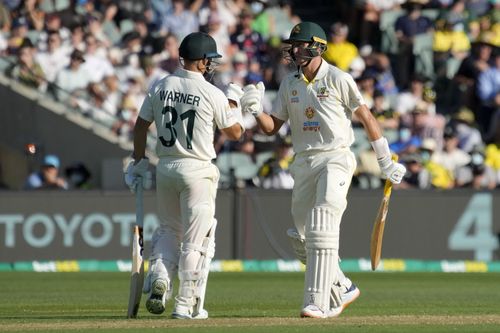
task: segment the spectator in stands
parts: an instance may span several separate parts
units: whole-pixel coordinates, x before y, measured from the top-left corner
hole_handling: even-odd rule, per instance
[[[424,168],[424,173],[422,183],[425,184],[430,184],[431,188],[446,189],[450,189],[454,187],[454,179],[453,174],[449,172],[446,168],[439,164],[433,161],[433,155],[437,148],[437,145],[435,140],[431,138],[425,138],[422,142],[419,152]]]
[[[373,97],[373,105],[370,110],[381,126],[385,132],[389,130],[397,130],[399,126],[399,117],[394,111],[391,106],[389,102],[381,91],[375,90]]]
[[[56,93],[58,100],[68,102],[74,97],[82,96],[91,80],[88,71],[84,70],[81,65],[85,62],[84,56],[82,52],[78,50],[74,50],[70,56],[70,62],[69,66],[61,70],[57,76],[56,80],[57,92]]]
[[[498,52],[493,57],[494,60],[491,67],[483,71],[479,75],[477,85],[477,92],[480,103],[480,110],[478,110],[480,117],[483,121],[483,127],[487,133],[489,133],[491,121],[495,113],[500,107],[498,103],[500,96],[500,52]]]
[[[179,66],[179,51],[178,53],[179,43],[177,37],[173,34],[169,34],[165,37],[164,46],[164,50],[159,61],[159,67],[165,71],[169,73],[173,73]]]
[[[201,7],[198,13],[199,25],[202,26],[206,26],[210,24],[210,19],[212,16],[212,20],[216,20],[220,26],[220,33],[223,34],[229,38],[229,35],[233,33],[236,29],[237,19],[233,14],[226,6],[227,1],[217,0],[207,0]],[[221,45],[217,42],[218,47]]]
[[[209,35],[213,37],[217,44],[219,53],[222,55],[222,59],[227,59],[229,54],[231,54],[231,44],[227,28],[222,25],[222,20],[218,12],[212,12],[209,16],[207,22],[206,28]]]
[[[111,46],[111,42],[108,37],[103,28],[103,16],[101,13],[94,11],[94,12],[87,13],[85,17],[88,34],[93,36],[101,47],[106,49]]]
[[[214,77],[214,81],[223,85],[227,85],[232,82],[241,86],[244,86],[246,81],[245,81],[248,74],[248,59],[247,54],[241,51],[237,51],[232,58],[232,61],[227,71],[220,73],[216,73],[216,76]]]
[[[376,47],[380,45],[381,36],[379,27],[380,25],[380,16],[385,11],[398,10],[400,7],[406,0],[368,0],[359,2],[362,6],[362,19],[359,25],[360,32],[359,33],[359,44],[361,47],[365,46]]]
[[[373,65],[366,69],[367,72],[374,76],[376,83],[375,88],[389,98],[394,99],[398,93],[398,89],[391,67],[390,61],[388,56],[384,54],[380,53],[375,53],[370,56],[373,58]]]
[[[398,139],[389,145],[391,151],[399,155],[407,154],[416,153],[422,144],[422,140],[418,134],[412,133],[412,129],[408,127],[401,123],[398,132]]]
[[[34,30],[41,31],[44,26],[44,19],[45,13],[39,8],[40,2],[37,0],[25,0],[20,2],[19,6],[15,9],[12,12],[13,17],[25,17],[27,20],[28,26],[30,30]]]
[[[59,176],[60,160],[56,155],[46,155],[43,160],[40,170],[29,175],[26,181],[24,188],[28,190],[41,189],[68,189],[68,185],[65,179]]]
[[[349,29],[347,25],[340,22],[338,22],[333,24],[330,28],[329,40],[327,44],[327,48],[323,56],[326,61],[344,71],[348,71],[352,62],[358,55],[358,50],[355,45],[347,40],[349,33]]]
[[[419,136],[421,139],[432,138],[436,144],[438,148],[442,147],[443,137],[443,132],[446,124],[446,120],[443,115],[437,114],[432,114],[429,109],[429,104],[425,102],[419,102],[419,104],[412,110],[411,114],[411,118],[409,118],[409,125],[412,129],[412,133]],[[402,122],[407,124],[408,118]]]
[[[495,188],[497,184],[495,173],[492,168],[485,164],[485,160],[484,151],[480,148],[476,148],[470,152],[470,163],[467,165],[458,169],[456,179],[456,187],[469,187],[477,190],[486,189],[491,190]]]
[[[149,91],[152,86],[160,79],[168,75],[169,74],[159,67],[155,65],[152,56],[146,55],[141,58],[141,67],[144,72],[144,90]]]
[[[18,17],[13,20],[11,33],[8,38],[8,44],[7,53],[10,55],[16,55],[19,49],[23,43],[28,37],[28,23],[25,17]]]
[[[104,77],[114,74],[114,69],[111,64],[107,58],[107,50],[105,46],[101,44],[97,38],[94,35],[88,34],[85,37],[85,42],[86,48],[84,57],[85,61],[82,65],[82,69],[88,73],[92,82],[100,83]]]
[[[293,160],[293,153],[291,139],[288,137],[282,138],[278,136],[276,149],[273,156],[265,162],[260,168],[258,172],[260,186],[267,189],[271,188],[276,189],[292,189],[294,182],[293,178],[290,173],[289,168],[290,165]]]
[[[484,146],[481,133],[478,129],[475,121],[474,114],[471,110],[466,107],[462,107],[461,109],[454,114],[452,116],[451,124],[455,127],[459,141],[458,146],[459,148],[468,153],[469,153],[475,148]]]
[[[45,86],[45,76],[40,64],[37,63],[34,57],[35,48],[29,39],[25,39],[19,48],[16,63],[11,66],[7,69],[7,75],[13,79],[33,88],[38,89],[43,89]]]
[[[455,76],[455,81],[456,91],[454,94],[456,103],[459,105],[465,105],[474,111],[478,123],[482,131],[485,132],[488,127],[487,122],[491,119],[484,119],[480,113],[478,108],[477,83],[480,74],[490,68],[491,57],[493,50],[493,46],[488,39],[483,39],[473,43],[472,46],[471,54],[463,60]]]
[[[428,17],[422,16],[421,10],[422,6],[421,1],[411,0],[407,2],[408,13],[398,18],[395,23],[395,28],[396,34],[399,44],[399,48],[397,60],[397,72],[398,86],[404,88],[408,85],[411,77],[414,72],[414,66],[415,58],[413,52],[413,42],[416,35],[427,33],[432,30],[432,22]]]
[[[263,80],[263,76],[261,66],[259,62],[254,59],[249,61],[248,72],[245,78],[245,84],[256,84],[261,81]]]
[[[78,23],[74,23],[70,28],[71,32],[71,49],[73,50],[77,50],[84,51],[86,47],[84,38],[85,36],[83,26]]]
[[[71,51],[71,41],[70,43],[71,32],[67,27],[62,26],[60,16],[56,13],[50,13],[45,16],[45,29],[38,34],[37,47],[39,51],[47,51],[48,47],[48,43],[49,35],[52,31],[57,31],[61,40],[61,47],[64,49],[68,56]]]
[[[0,4],[0,33],[9,33],[11,28],[11,17],[9,8],[3,2],[1,3]]]
[[[449,19],[436,22],[437,23],[433,41],[434,61],[434,66],[437,77],[445,77],[449,79],[453,78],[457,70],[459,65],[468,54],[471,48],[469,39],[464,30],[463,22]]]
[[[356,82],[362,95],[365,102],[368,108],[372,108],[374,103],[374,99],[375,91],[376,80],[374,76],[371,72],[365,70],[360,77],[356,79]],[[355,113],[353,116],[355,117]]]
[[[465,152],[458,147],[459,139],[457,135],[456,130],[451,126],[446,126],[444,133],[444,144],[443,149],[435,152],[432,157],[432,161],[436,163],[441,165],[447,169],[454,178],[456,178],[459,169],[469,164],[470,162],[470,155]]]
[[[427,103],[428,105],[426,109],[428,111],[432,114],[435,114],[435,104],[430,100],[429,96],[425,95],[427,91],[425,86],[427,82],[427,78],[421,75],[416,74],[412,77],[410,86],[408,90],[405,90],[398,94],[395,105],[395,111],[405,119],[406,115],[408,115],[415,109],[418,104]]]
[[[49,83],[55,82],[57,75],[62,69],[68,65],[70,60],[66,50],[61,46],[62,41],[60,35],[58,31],[50,31],[46,34],[48,35],[47,42],[48,46],[46,51],[39,51],[36,55],[35,59],[40,65],[45,75],[45,77]]]
[[[194,31],[199,31],[199,26],[198,19],[194,11],[186,7],[185,0],[172,0],[172,7],[168,10],[166,14],[163,18],[162,25],[162,30],[165,32],[174,34],[178,40],[182,40],[186,35]]]
[[[400,160],[406,167],[407,171],[401,183],[395,187],[399,189],[406,189],[410,188],[423,189],[427,189],[431,188],[429,173],[427,172],[423,163],[422,158],[419,154],[415,152],[402,156]]]
[[[486,147],[485,152],[485,157],[486,161],[485,164],[492,168],[496,174],[497,184],[500,184],[500,112],[497,112],[493,120],[491,134],[490,132],[489,142]]]
[[[231,43],[236,50],[233,52],[241,51],[246,53],[247,59],[257,59],[260,63],[264,63],[264,56],[266,49],[266,45],[263,40],[262,36],[257,32],[252,29],[253,15],[251,11],[245,10],[241,13],[240,24],[237,28],[236,32],[230,36]]]
[[[141,42],[141,53],[149,55],[156,53],[160,47],[162,46],[158,47],[159,39],[151,33],[148,23],[147,18],[142,14],[138,14],[133,18],[134,26],[134,31],[138,32]]]

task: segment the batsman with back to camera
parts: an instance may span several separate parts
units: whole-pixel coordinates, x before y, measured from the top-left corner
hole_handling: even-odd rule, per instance
[[[204,79],[204,75],[212,73],[217,63],[215,59],[220,57],[214,39],[206,33],[196,32],[186,36],[180,44],[179,51],[183,68],[157,82],[149,91],[144,101],[134,128],[134,144],[133,159],[126,171],[126,183],[133,189],[145,174],[149,163],[145,155],[147,132],[150,125],[155,122],[158,137],[156,150],[159,160],[156,169],[157,206],[160,224],[153,234],[149,270],[144,285],[144,293],[149,293],[146,303],[147,310],[155,315],[165,312],[165,303],[172,295],[173,289],[172,282],[177,273],[179,278],[179,289],[175,301],[172,317],[179,319],[208,319],[208,312],[203,308],[210,263],[215,253],[215,231],[217,222],[215,218],[215,201],[219,175],[217,167],[210,161],[217,156],[213,145],[214,133],[214,123],[230,140],[238,140],[244,131],[239,100],[243,92],[239,86],[230,86],[226,97],[223,92]]]
[[[290,45],[284,50],[285,57],[293,61],[297,67],[297,72],[289,74],[281,83],[274,107],[270,115],[263,112],[262,100],[265,88],[262,82],[246,86],[241,101],[242,109],[253,114],[262,130],[269,135],[276,134],[285,121],[289,121],[293,146],[296,155],[290,169],[295,181],[292,196],[292,215],[296,229],[287,230],[296,253],[306,266],[303,306],[300,315],[304,317],[321,318],[336,317],[359,296],[360,291],[342,272],[339,265],[339,238],[341,218],[347,204],[346,197],[356,165],[356,158],[349,148],[354,140],[351,119],[353,112],[359,118],[375,152],[383,175],[395,183],[399,183],[405,173],[405,166],[392,161],[388,145],[375,118],[371,114],[351,76],[323,60],[321,56],[326,49],[326,34],[320,26],[311,22],[301,22],[294,27],[285,43]]]

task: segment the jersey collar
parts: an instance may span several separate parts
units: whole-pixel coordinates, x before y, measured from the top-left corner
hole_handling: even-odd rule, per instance
[[[312,83],[313,83],[316,81],[323,79],[326,75],[328,71],[328,64],[323,58],[318,71],[315,77],[312,81],[308,81],[304,74],[303,75],[302,69],[299,70],[299,74],[298,79],[301,80],[305,81],[307,84]]]
[[[175,72],[175,75],[180,77],[194,79],[198,79],[205,80],[204,75],[198,72],[189,71],[182,68],[178,68]]]

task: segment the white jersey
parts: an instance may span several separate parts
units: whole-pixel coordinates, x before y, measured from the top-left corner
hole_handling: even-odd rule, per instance
[[[156,146],[156,152],[159,158],[165,157],[180,158],[193,158],[209,162],[217,156],[213,145],[215,125],[221,129],[230,127],[236,123],[237,119],[229,105],[227,98],[222,91],[205,80],[202,74],[182,69],[178,69],[175,73],[160,80],[150,89],[141,108],[139,116],[149,122],[155,122],[158,139]]]
[[[281,83],[275,105],[272,112],[273,116],[284,121],[289,120],[294,151],[298,153],[310,150],[328,151],[351,146],[354,141],[354,135],[351,122],[352,113],[365,103],[363,98],[351,75],[322,60],[320,67],[313,81],[309,82],[301,72],[288,75]]]

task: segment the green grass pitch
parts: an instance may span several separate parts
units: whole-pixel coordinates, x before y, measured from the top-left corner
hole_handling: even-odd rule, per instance
[[[302,298],[303,273],[211,273],[208,286],[206,306],[210,314],[210,319],[197,321],[174,320],[169,318],[173,301],[168,302],[166,314],[159,316],[151,315],[145,310],[143,297],[138,319],[125,319],[128,297],[129,273],[56,273],[2,272],[0,276],[0,332],[210,332],[310,332],[314,333],[331,332],[500,332],[500,273],[354,273],[349,275],[361,288],[361,296],[337,319],[303,319],[298,317]]]

